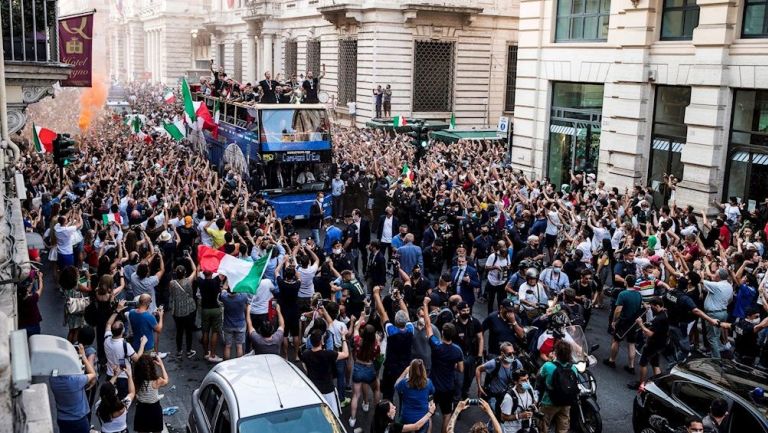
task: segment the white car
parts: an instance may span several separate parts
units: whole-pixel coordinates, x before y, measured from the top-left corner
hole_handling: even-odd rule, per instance
[[[322,395],[298,367],[275,355],[260,355],[243,357],[220,363],[211,369],[192,396],[192,408],[190,412],[187,429],[192,433],[345,433],[344,428],[325,401]]]

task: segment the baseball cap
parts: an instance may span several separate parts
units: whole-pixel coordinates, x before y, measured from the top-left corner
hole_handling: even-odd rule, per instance
[[[513,309],[514,307],[514,303],[509,299],[503,299],[501,303],[501,308],[508,309]]]

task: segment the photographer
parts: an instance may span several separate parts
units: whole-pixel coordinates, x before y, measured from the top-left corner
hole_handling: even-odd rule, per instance
[[[448,424],[446,433],[454,433],[456,422],[462,412],[471,406],[480,406],[483,411],[488,415],[494,433],[503,433],[501,426],[494,415],[492,410],[488,403],[483,400],[477,399],[467,399],[459,402]],[[486,423],[478,421],[469,429],[470,433],[488,433],[489,431]]]
[[[529,374],[524,370],[520,369],[513,373],[513,377],[514,385],[508,388],[501,404],[501,417],[503,433],[517,433],[521,431],[530,431],[535,428],[533,418],[537,413],[536,400],[533,388],[529,381]]]

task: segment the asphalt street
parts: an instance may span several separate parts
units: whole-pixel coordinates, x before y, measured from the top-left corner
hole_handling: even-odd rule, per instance
[[[632,400],[636,392],[628,389],[626,385],[633,378],[621,368],[626,364],[626,349],[622,347],[615,370],[605,366],[600,362],[608,354],[610,346],[610,337],[606,334],[607,310],[594,310],[587,334],[589,343],[601,345],[595,354],[599,362],[591,369],[597,380],[597,392],[603,420],[603,431],[607,433],[627,433],[631,428]],[[169,432],[181,432],[185,430],[191,404],[192,393],[198,387],[211,365],[201,358],[201,346],[197,342],[196,347],[198,354],[193,360],[186,359],[178,360],[169,355],[165,363],[171,380],[169,386],[161,390],[164,395],[161,401],[163,408],[177,407],[178,411],[172,415],[166,416],[164,421]],[[66,337],[67,329],[63,325],[62,299],[57,291],[50,267],[45,266],[45,279],[46,289],[40,302],[40,308],[44,319],[41,325],[42,333]],[[160,341],[160,350],[168,352],[175,351],[174,337],[175,327],[171,317],[167,317]],[[470,407],[460,419],[456,431],[465,433],[473,423],[479,420],[485,421],[479,409]],[[361,427],[363,432],[367,433],[373,409],[370,413],[359,412],[356,427]],[[481,321],[485,316],[486,305],[476,304],[475,315]],[[349,433],[354,433],[346,424],[349,417],[349,409],[347,406],[341,417]],[[438,415],[433,420],[433,432],[438,432],[441,424]],[[130,423],[133,418],[132,410],[128,418]],[[51,395],[51,407],[53,411],[53,399]],[[474,387],[470,394],[475,394]]]

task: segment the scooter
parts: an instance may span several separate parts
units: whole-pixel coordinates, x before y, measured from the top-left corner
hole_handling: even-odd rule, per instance
[[[580,326],[570,326],[564,329],[574,342],[573,361],[578,372],[577,377],[579,381],[579,391],[578,404],[572,405],[570,415],[571,425],[573,430],[580,433],[602,433],[602,419],[596,393],[596,379],[588,369],[597,363],[596,358],[588,353],[598,350],[599,345],[588,346],[585,334]]]

